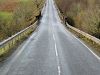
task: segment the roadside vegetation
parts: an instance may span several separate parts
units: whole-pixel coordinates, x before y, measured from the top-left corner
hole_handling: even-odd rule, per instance
[[[34,20],[35,20],[37,15],[39,15],[40,12],[42,8],[45,1],[43,0],[0,0],[0,41],[4,41],[2,40],[6,39],[16,33],[29,26],[29,24],[30,26],[29,21]]]
[[[100,39],[100,0],[56,0],[56,2],[58,6],[58,7],[63,15],[66,17],[68,22],[73,26],[79,29],[92,35]]]

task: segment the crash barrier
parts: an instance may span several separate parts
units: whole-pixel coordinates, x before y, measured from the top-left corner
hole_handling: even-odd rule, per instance
[[[34,21],[30,21],[29,24],[31,24],[33,25],[31,25],[28,27],[22,30],[14,35],[13,35],[7,39],[1,42],[0,43],[0,56],[1,56],[6,53],[11,49],[16,46],[16,44],[24,38],[28,37],[30,33],[34,31],[36,29],[37,25],[37,21],[36,20],[34,24],[32,24],[33,22]]]

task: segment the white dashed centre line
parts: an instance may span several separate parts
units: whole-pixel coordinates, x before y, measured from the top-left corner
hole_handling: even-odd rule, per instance
[[[61,71],[59,58],[57,47],[55,36],[53,33],[53,37],[55,44],[55,50],[57,61],[58,68],[57,66],[58,71],[58,75],[61,75]]]

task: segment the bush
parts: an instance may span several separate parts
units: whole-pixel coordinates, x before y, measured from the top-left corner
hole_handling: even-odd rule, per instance
[[[5,13],[3,10],[1,14],[0,12],[0,38],[1,36],[0,41],[11,36],[16,33],[20,31],[28,26],[29,26],[29,21],[33,19],[35,20],[35,18],[40,12],[42,5],[43,7],[44,1],[45,0],[37,0],[38,2],[38,8],[36,3],[35,0],[18,0],[16,8],[12,11],[14,12],[10,12],[6,11]]]
[[[98,38],[100,38],[100,1],[98,0],[56,0],[56,2],[61,11],[63,12],[64,16],[68,16],[66,17],[70,19],[67,19],[70,21],[68,21],[72,26],[74,21],[75,25],[74,26],[81,30],[82,30]]]
[[[76,28],[77,26],[80,26],[80,27],[77,27],[82,30],[90,34],[93,35],[97,37],[100,38],[100,9],[96,8],[93,11],[92,9],[88,9],[88,10],[86,10],[78,14],[76,18]],[[78,18],[78,17],[80,17]],[[79,20],[78,20],[79,19]],[[81,28],[80,27],[81,27]]]
[[[11,28],[10,24],[11,26],[12,14],[13,13],[4,12],[0,12],[0,29],[2,33],[8,37],[8,36],[12,36],[10,34],[12,33],[9,33],[9,32]]]

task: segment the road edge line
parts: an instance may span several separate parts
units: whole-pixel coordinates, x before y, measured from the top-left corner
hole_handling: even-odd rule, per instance
[[[83,42],[73,34],[69,31],[73,37],[77,40],[85,47],[95,56],[99,61],[100,59],[100,57],[95,53]]]

